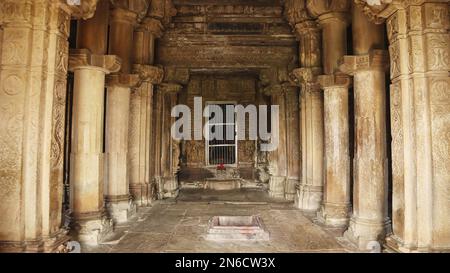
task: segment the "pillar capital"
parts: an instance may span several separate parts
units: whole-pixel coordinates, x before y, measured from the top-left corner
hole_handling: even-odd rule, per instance
[[[313,34],[320,35],[320,29],[318,24],[315,20],[309,19],[311,20],[306,20],[299,23],[295,25],[295,29],[297,34],[301,36],[304,35],[309,35]]]
[[[133,67],[133,72],[139,75],[141,81],[145,82],[149,82],[152,84],[159,84],[162,82],[164,75],[164,71],[162,68],[154,66],[148,65],[135,64]]]
[[[358,71],[369,70],[376,70],[378,69],[383,70],[387,70],[389,66],[389,58],[387,50],[372,50],[369,54],[354,56],[345,56],[340,60],[339,69],[342,72],[346,74],[353,75]]]
[[[72,71],[79,69],[83,67],[94,67],[104,71],[104,72],[108,74],[110,73],[114,73],[119,71],[121,66],[121,59],[114,55],[101,55],[91,54],[90,50],[84,49],[70,49],[69,66],[69,70]]]
[[[317,77],[317,80],[322,89],[333,87],[349,88],[352,82],[350,76],[347,75],[342,73],[337,73],[333,75],[321,75]]]
[[[150,33],[157,38],[161,38],[163,34],[164,30],[164,28],[160,20],[154,19],[156,18],[147,17],[146,18],[145,17],[139,26],[138,25],[137,31],[148,32]]]
[[[76,4],[70,5],[69,6],[68,1],[64,0],[58,0],[63,5],[69,9],[73,18],[79,19],[83,19],[85,20],[90,18],[93,17],[96,10],[96,7],[99,0],[80,0],[80,4],[74,5]]]
[[[310,20],[312,19],[308,13],[307,9],[306,8],[306,0],[286,0],[284,4],[284,15],[292,27],[294,27],[299,23],[306,20]]]
[[[106,81],[106,86],[109,87],[119,86],[122,87],[133,88],[139,85],[140,81],[140,78],[138,74],[131,74],[118,73],[114,74],[111,74],[107,76]]]
[[[179,93],[182,89],[182,85],[177,84],[173,83],[160,83],[162,84],[158,85],[158,91],[162,93],[163,94],[174,94]]]
[[[311,68],[300,68],[294,69],[291,73],[291,78],[293,78],[293,81],[302,84],[312,83],[316,82],[317,78],[317,76],[321,74],[321,68],[319,67],[313,67]]]
[[[347,13],[350,9],[351,1],[347,0],[318,0],[314,1],[307,1],[307,8],[309,12],[314,18],[318,18],[319,24],[325,23],[332,22],[331,19],[337,19],[343,22],[348,23],[348,19]]]

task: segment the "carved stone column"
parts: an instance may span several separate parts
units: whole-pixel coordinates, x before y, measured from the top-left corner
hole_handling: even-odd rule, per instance
[[[383,239],[388,229],[389,223],[387,207],[387,194],[388,190],[386,136],[386,109],[385,75],[388,64],[388,56],[386,51],[380,50],[373,50],[370,54],[355,56],[345,56],[340,68],[343,72],[354,76],[355,108],[355,147],[353,199],[353,212],[349,228],[344,235],[362,249],[366,249],[369,242]]]
[[[143,81],[141,85],[132,91],[131,96],[129,124],[128,157],[128,170],[130,182],[130,191],[137,205],[150,205],[154,196],[156,187],[151,179],[154,174],[154,168],[150,163],[152,157],[154,160],[154,151],[151,146],[153,135],[153,121],[154,117],[153,113],[154,85],[161,83],[163,76],[163,70],[157,67],[146,65],[134,65],[134,72],[138,74]]]
[[[294,86],[284,86],[285,91],[286,111],[285,115],[286,119],[286,137],[287,167],[287,175],[285,189],[285,199],[293,201],[295,199],[297,187],[300,181],[301,161],[300,148],[300,129],[299,114],[300,110],[299,103],[299,95],[298,88]]]
[[[88,18],[93,15],[96,1],[82,1],[82,6],[70,7],[55,0],[42,1],[36,0],[25,1],[3,0],[0,4],[0,104],[0,176],[0,196],[2,200],[0,207],[0,252],[10,251],[15,252],[53,252],[68,239],[65,230],[61,229],[63,179],[64,133],[69,28],[71,16]]]
[[[447,1],[420,1],[414,2],[393,0],[376,7],[364,6],[364,11],[373,19],[378,22],[386,21],[389,43],[391,74],[390,98],[391,104],[392,157],[393,194],[392,201],[393,234],[387,238],[387,246],[396,251],[448,251],[450,247],[450,229],[448,223],[450,216],[450,209],[447,189],[450,184],[450,154],[449,150],[450,144],[450,95],[450,80],[448,72],[450,67],[449,9]]]
[[[78,240],[87,244],[96,244],[112,229],[112,224],[105,215],[103,198],[104,190],[103,134],[104,104],[105,73],[116,72],[120,69],[120,61],[113,55],[93,55],[87,50],[73,50],[70,57],[70,68],[75,75],[73,106],[73,119],[72,124],[73,136],[71,154],[71,182],[73,193],[73,212],[76,224],[75,228],[78,233]]]
[[[301,97],[300,102],[301,116],[300,123],[302,135],[302,151],[304,151],[302,155],[302,180],[297,191],[297,196],[295,200],[295,206],[306,211],[316,211],[320,208],[323,192],[323,153],[324,149],[323,120],[323,94],[317,81],[316,77],[312,68],[301,68],[293,70],[293,74],[300,83],[301,89]]]
[[[158,199],[164,199],[164,189],[161,170],[161,154],[162,132],[162,120],[163,116],[162,113],[164,97],[160,87],[158,85],[154,93],[153,115],[154,117],[152,127],[153,127],[153,131],[151,136],[153,141],[151,147],[155,158],[153,167],[154,169],[154,177],[152,178],[157,188],[158,195]]]
[[[350,83],[350,78],[346,75],[337,74],[335,75],[324,75],[317,77],[324,93],[324,108],[325,156],[324,187],[323,204],[317,216],[319,221],[329,226],[340,227],[346,227],[349,219],[350,205],[350,167],[349,144],[348,90]]]
[[[139,81],[138,75],[128,74],[115,74],[108,77],[107,82],[108,88],[106,104],[105,152],[106,162],[106,181],[105,185],[106,189],[105,194],[106,206],[112,219],[117,223],[126,222],[131,215],[135,213],[136,209],[129,192],[129,178],[127,170],[128,156],[128,127],[130,107],[130,96],[131,88],[135,87]]]
[[[269,153],[269,167],[268,167],[270,176],[269,185],[269,196],[275,198],[285,198],[285,193],[287,173],[287,162],[286,139],[286,105],[285,90],[282,85],[272,85],[266,89],[266,94],[270,96],[272,105],[278,105],[279,109],[279,115],[278,124],[275,124],[278,128],[272,128],[272,133],[275,133],[274,130],[278,129],[278,146],[276,150]]]
[[[321,204],[323,188],[323,95],[320,91],[320,87],[317,82],[316,76],[321,74],[321,33],[316,23],[308,17],[308,18],[297,24],[295,26],[300,42],[300,64],[301,68],[296,69],[292,72],[293,80],[297,82],[301,88],[300,99],[300,110],[301,152],[302,150],[301,169],[301,182],[298,187],[295,202],[295,206],[303,210],[310,211],[315,211],[319,209]]]
[[[177,103],[177,97],[183,86],[176,84],[172,84],[164,83],[159,86],[162,98],[162,118],[161,144],[161,158],[160,165],[161,163],[162,188],[160,188],[160,193],[162,189],[163,198],[177,197],[179,188],[177,173],[178,175],[179,155],[180,155],[179,148],[179,143],[172,138],[171,133],[171,127],[175,120],[171,115],[171,110]]]

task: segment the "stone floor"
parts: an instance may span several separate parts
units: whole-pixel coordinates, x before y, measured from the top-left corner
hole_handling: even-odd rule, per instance
[[[82,252],[142,252],[146,253],[155,252],[203,252],[207,253],[228,252],[345,252],[352,251],[343,241],[335,238],[332,231],[324,229],[313,222],[298,210],[294,209],[292,203],[280,202],[273,202],[263,193],[253,192],[231,191],[227,193],[221,193],[219,198],[213,193],[206,194],[202,193],[203,198],[193,201],[199,192],[189,191],[182,192],[177,200],[166,200],[156,202],[152,207],[139,209],[138,213],[125,225],[118,226],[115,238],[97,247],[82,246]],[[270,240],[254,242],[248,241],[222,242],[206,241],[205,236],[209,219],[213,216],[232,216],[235,215],[260,215],[270,235]],[[253,199],[259,196],[259,202]]]

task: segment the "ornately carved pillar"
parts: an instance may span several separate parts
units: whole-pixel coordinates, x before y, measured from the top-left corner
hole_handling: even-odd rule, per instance
[[[0,251],[47,251],[53,251],[68,239],[65,231],[61,229],[63,178],[64,134],[69,27],[71,16],[87,18],[92,17],[96,2],[84,0],[80,6],[71,7],[55,0],[42,1],[38,0],[2,0],[0,4],[0,126],[0,194],[1,199],[0,212],[3,219],[0,223]]]
[[[158,162],[159,159],[154,158],[154,151],[151,145],[154,137],[154,130],[153,123],[154,115],[153,110],[154,92],[155,84],[161,83],[163,76],[163,70],[157,67],[146,65],[136,64],[134,67],[134,72],[139,74],[143,81],[141,85],[132,91],[131,96],[129,124],[128,163],[128,168],[130,183],[130,191],[135,201],[139,205],[149,205],[155,196],[156,192],[154,192],[156,187],[152,180],[154,173],[154,167],[149,162]]]
[[[158,88],[161,93],[162,99],[162,106],[161,129],[162,127],[161,136],[161,175],[162,179],[159,190],[162,194],[163,198],[174,197],[178,195],[179,188],[178,179],[178,167],[180,153],[179,150],[179,143],[172,138],[171,133],[171,128],[175,120],[171,115],[171,110],[177,103],[178,93],[182,90],[182,85],[167,83],[163,83]]]
[[[350,205],[350,167],[349,144],[348,90],[350,83],[350,78],[346,75],[337,74],[335,75],[325,75],[319,76],[318,80],[323,90],[324,96],[324,109],[325,155],[324,188],[323,203],[321,209],[317,214],[319,221],[328,226],[341,227],[346,227],[349,219]]]
[[[142,84],[131,93],[130,120],[128,154],[128,167],[130,182],[130,191],[137,205],[149,205],[156,196],[156,186],[153,181],[155,160],[152,144],[154,140],[153,131],[153,120],[155,116],[153,115],[154,85],[161,83],[164,74],[163,70],[152,65],[154,61],[154,49],[155,39],[161,37],[163,28],[160,21],[150,17],[151,13],[151,9],[149,7],[149,14],[135,30],[134,39],[134,61],[133,72],[139,74],[142,80]]]
[[[73,214],[79,241],[89,244],[96,244],[112,229],[112,224],[105,215],[104,206],[104,175],[103,142],[104,100],[105,75],[111,72],[117,72],[120,68],[120,61],[113,55],[93,55],[87,50],[72,50],[70,57],[69,67],[75,74],[73,105],[72,137],[71,162],[71,183],[73,194]]]
[[[300,115],[301,149],[302,153],[301,164],[301,180],[296,193],[295,202],[295,206],[303,210],[310,211],[316,211],[320,206],[322,198],[323,186],[323,96],[317,83],[316,76],[321,74],[321,32],[314,20],[310,18],[306,9],[306,1],[296,1],[292,0],[288,2],[287,16],[295,30],[300,42],[300,57],[300,68],[296,69],[292,72],[293,79],[301,87],[300,98]]]
[[[372,50],[370,54],[354,56],[345,56],[343,63],[340,68],[344,73],[353,75],[355,98],[355,148],[354,171],[353,202],[353,211],[349,227],[345,235],[361,249],[366,249],[369,242],[383,239],[388,229],[389,224],[387,200],[388,185],[387,168],[386,125],[386,106],[385,75],[388,64],[388,56],[386,51],[380,50]]]
[[[394,1],[388,3],[384,3],[375,9],[367,5],[363,8],[371,17],[379,22],[386,20],[389,43],[391,73],[390,100],[391,104],[392,158],[393,185],[392,208],[393,234],[387,238],[387,246],[397,251],[437,251],[450,249],[450,229],[448,223],[450,216],[450,208],[447,190],[450,186],[450,137],[450,78],[448,72],[450,68],[449,6],[447,1],[405,1]]]
[[[108,77],[108,87],[106,111],[107,118],[106,123],[105,137],[106,145],[106,204],[108,211],[115,222],[126,222],[136,209],[129,188],[128,159],[128,145],[130,101],[130,94],[132,89],[138,86],[142,82],[138,74],[131,74],[132,70],[133,53],[134,41],[133,42],[134,28],[138,19],[138,11],[130,10],[119,1],[114,7],[111,12],[110,23],[109,46],[109,53],[117,55],[122,59],[122,66],[120,72]]]
[[[279,109],[278,127],[271,130],[278,129],[278,145],[277,149],[269,153],[269,157],[270,157],[268,170],[270,175],[269,186],[269,196],[275,198],[285,198],[285,193],[287,173],[287,162],[286,139],[286,105],[285,90],[283,86],[278,84],[279,85],[273,85],[266,88],[266,94],[270,96],[272,105],[278,105]]]
[[[299,94],[297,86],[284,86],[285,91],[286,111],[285,115],[286,119],[286,138],[287,168],[287,175],[285,187],[285,199],[293,201],[295,199],[297,187],[300,181],[301,161],[300,148],[300,129],[299,114],[300,110],[299,103]]]

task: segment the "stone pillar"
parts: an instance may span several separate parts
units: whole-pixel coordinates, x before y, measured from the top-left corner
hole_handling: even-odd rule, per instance
[[[348,90],[350,83],[350,78],[346,75],[335,74],[337,75],[324,75],[317,77],[324,93],[324,111],[325,153],[324,190],[323,203],[321,209],[317,214],[319,221],[328,226],[339,227],[346,227],[348,224],[350,208],[350,167],[349,144]]]
[[[161,93],[162,99],[161,98],[162,105],[161,114],[162,112],[161,123],[161,158],[160,165],[161,163],[162,189],[162,194],[163,198],[175,197],[178,195],[179,187],[177,174],[179,169],[179,143],[172,138],[171,133],[171,125],[175,122],[175,118],[171,117],[171,110],[177,103],[177,97],[183,86],[176,84],[163,83],[159,88]]]
[[[283,85],[272,85],[266,89],[266,94],[271,96],[271,105],[279,105],[278,139],[278,147],[276,150],[269,153],[269,167],[268,167],[270,176],[269,185],[269,196],[275,198],[285,198],[285,194],[287,171],[287,162],[286,139],[286,108],[285,91]],[[275,128],[272,128],[272,133],[274,133]]]
[[[134,27],[137,22],[137,14],[133,11],[118,7],[112,8],[110,19],[109,49],[109,53],[111,53],[120,56],[123,60],[121,71],[123,73],[128,74],[132,72],[133,49],[134,45],[133,41],[134,33]]]
[[[392,172],[393,184],[392,211],[393,233],[386,240],[386,245],[392,250],[405,252],[418,251],[448,251],[450,247],[450,229],[448,223],[450,216],[450,208],[447,190],[450,184],[450,154],[449,150],[450,134],[450,99],[449,92],[450,80],[448,72],[450,67],[449,26],[449,10],[448,3],[444,1],[420,1],[415,4],[408,1],[390,4],[384,3],[375,9],[367,5],[363,8],[379,23],[385,21],[389,40],[391,84],[390,88],[392,147]]]
[[[300,64],[301,68],[295,69],[292,73],[294,80],[298,83],[301,88],[300,99],[300,107],[301,111],[300,116],[301,148],[302,153],[301,166],[301,182],[297,190],[295,200],[295,206],[306,211],[315,211],[319,209],[321,203],[323,191],[323,95],[320,91],[320,87],[317,82],[316,76],[321,74],[321,33],[316,23],[307,16],[294,26],[300,41]]]
[[[151,145],[154,131],[153,122],[154,117],[153,113],[154,85],[161,83],[163,76],[163,70],[154,66],[138,64],[134,66],[135,73],[139,74],[143,82],[140,86],[132,91],[131,96],[129,124],[128,161],[128,168],[130,183],[130,191],[137,205],[149,205],[154,197],[156,187],[151,179],[154,175],[154,167],[149,163],[152,161],[160,161],[154,159],[154,151]]]
[[[108,77],[108,88],[106,104],[105,152],[106,180],[105,187],[106,189],[105,194],[106,206],[112,219],[117,223],[121,223],[126,222],[131,215],[135,213],[136,209],[129,193],[129,183],[127,163],[128,161],[128,127],[130,107],[130,95],[131,89],[139,83],[139,77],[135,74],[115,74]]]
[[[386,131],[386,108],[385,75],[388,62],[387,52],[382,50],[373,50],[369,55],[345,56],[340,68],[343,72],[354,76],[355,108],[355,148],[354,171],[353,202],[353,211],[349,228],[344,235],[361,249],[365,249],[370,241],[383,240],[389,225],[387,200],[388,194]]]
[[[286,114],[285,112],[286,122],[286,137],[287,145],[286,143],[287,161],[287,175],[285,189],[285,199],[292,201],[295,199],[297,187],[300,181],[301,160],[300,149],[300,141],[299,102],[299,93],[296,86],[285,86]]]
[[[130,193],[128,167],[128,130],[130,106],[130,96],[131,90],[141,84],[141,80],[138,74],[132,74],[132,68],[134,41],[134,28],[137,23],[139,10],[138,9],[139,5],[131,5],[125,6],[120,1],[115,3],[114,7],[111,12],[110,23],[109,46],[109,53],[117,55],[122,59],[122,65],[120,73],[110,76],[108,80],[107,108],[106,112],[107,116],[106,131],[106,171],[107,175],[106,186],[107,190],[106,195],[107,207],[110,214],[114,221],[119,223],[126,222],[131,215],[135,213],[136,209]],[[129,8],[134,10],[125,9]]]
[[[130,116],[128,166],[130,182],[130,191],[136,203],[141,206],[150,205],[156,194],[156,186],[152,178],[154,175],[154,160],[152,146],[153,139],[152,135],[154,114],[153,113],[154,85],[161,83],[164,74],[163,70],[152,65],[154,61],[154,49],[155,39],[161,37],[163,28],[160,21],[153,18],[148,15],[135,30],[134,39],[134,61],[133,72],[139,74],[142,80],[142,84],[131,93],[131,101]]]
[[[0,4],[0,117],[0,194],[2,201],[0,207],[2,218],[0,222],[0,252],[43,252],[52,252],[68,240],[65,229],[61,229],[63,178],[64,134],[68,48],[69,25],[71,16],[79,18],[87,18],[92,16],[96,1],[84,1],[82,6],[70,7],[55,0],[47,1],[32,0],[28,1],[2,0]]]
[[[73,192],[73,212],[78,234],[78,240],[87,244],[96,244],[112,229],[112,222],[105,217],[104,204],[104,176],[103,143],[104,100],[105,74],[118,71],[120,67],[120,63],[116,57],[111,55],[93,55],[87,50],[73,50],[70,57],[70,68],[74,73],[75,79],[74,88],[72,129],[73,133],[71,156],[71,175],[70,179]]]
[[[162,132],[162,122],[163,114],[162,116],[163,94],[161,88],[157,86],[155,94],[154,102],[153,107],[153,114],[154,118],[153,122],[152,145],[151,147],[154,152],[155,161],[153,166],[154,170],[154,177],[152,178],[157,188],[157,193],[158,199],[164,199],[164,189],[161,171],[161,154]]]

